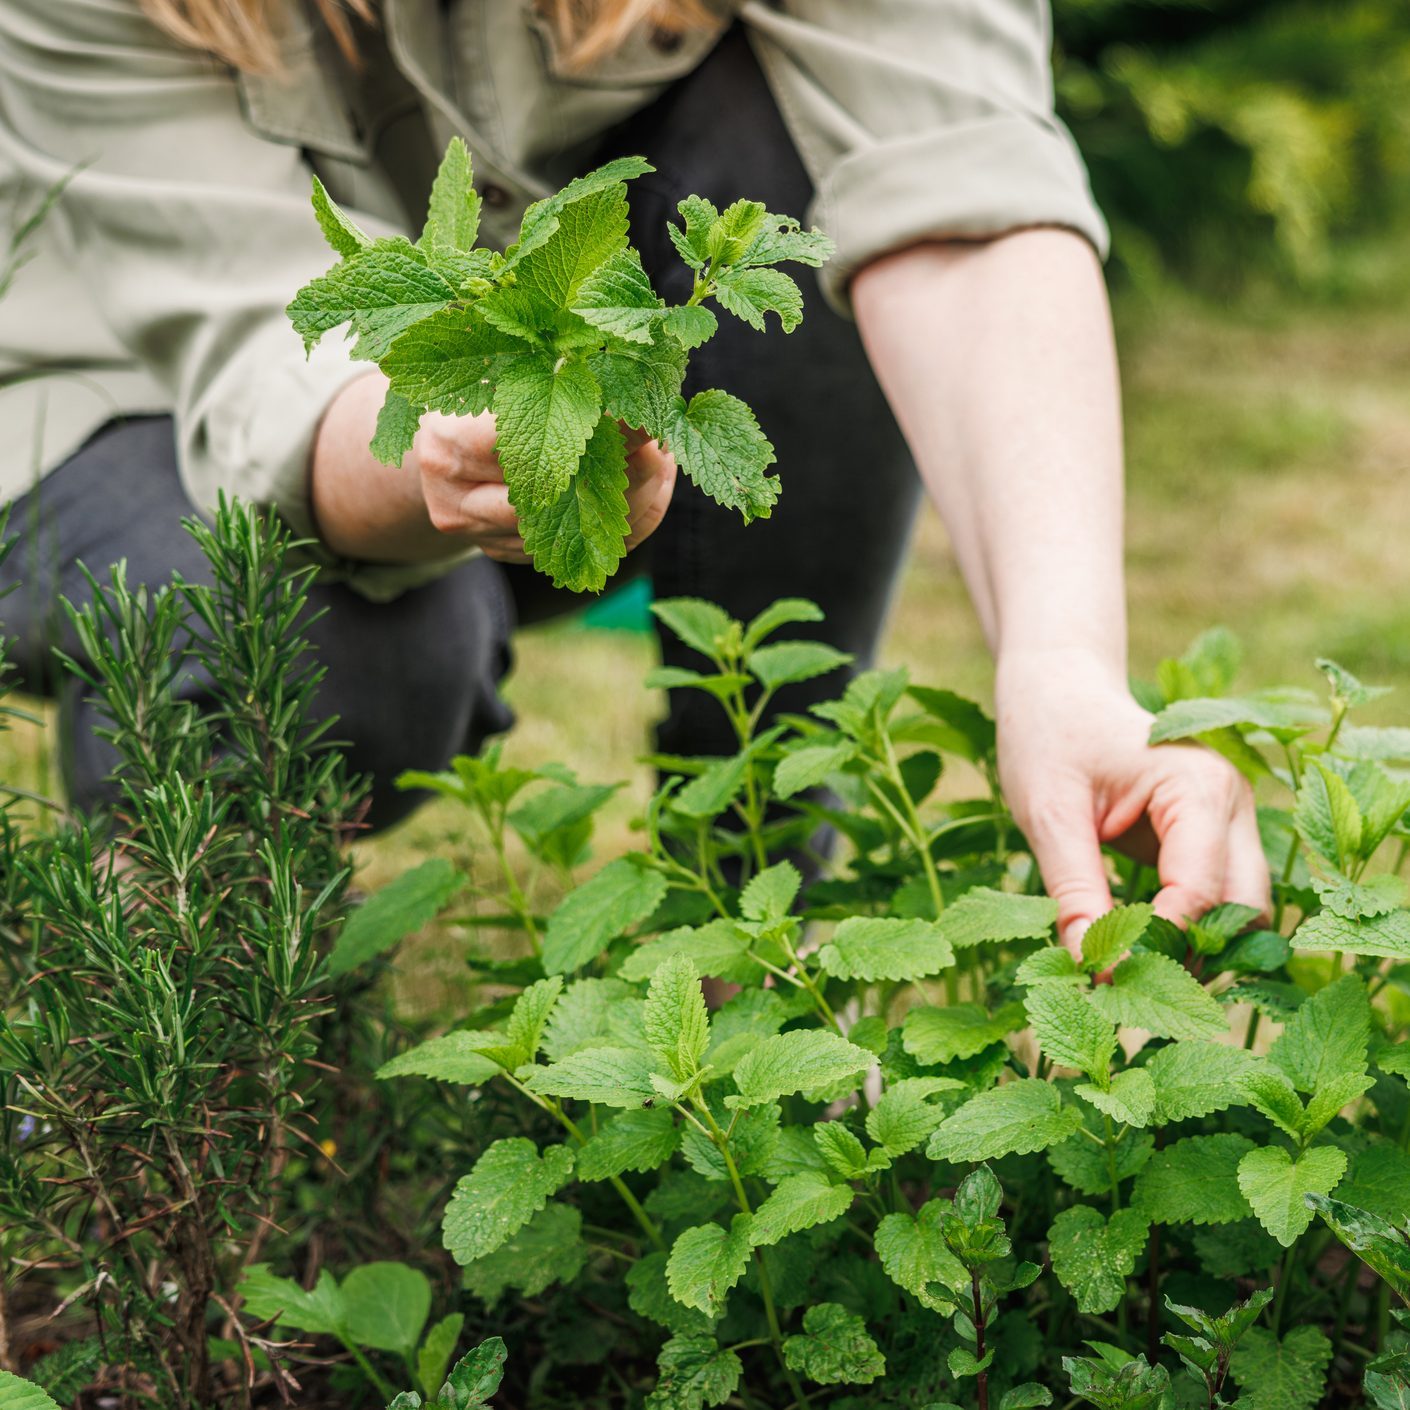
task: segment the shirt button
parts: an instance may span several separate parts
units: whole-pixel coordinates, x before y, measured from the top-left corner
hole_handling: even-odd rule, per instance
[[[492,208],[500,208],[505,206],[509,203],[510,197],[509,192],[502,186],[492,183],[483,185],[481,193],[484,203]]]

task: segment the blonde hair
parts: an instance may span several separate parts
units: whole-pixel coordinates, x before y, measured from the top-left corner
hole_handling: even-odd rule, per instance
[[[207,52],[241,71],[268,72],[279,68],[279,32],[285,9],[294,0],[140,0],[146,14],[178,43]],[[662,34],[675,37],[695,28],[709,26],[715,18],[708,0],[536,0],[550,23],[571,67],[585,68],[613,53],[640,27]],[[357,59],[355,24],[374,21],[374,0],[314,0],[315,7],[340,49],[351,60]],[[481,3],[499,3],[503,0],[477,0]]]

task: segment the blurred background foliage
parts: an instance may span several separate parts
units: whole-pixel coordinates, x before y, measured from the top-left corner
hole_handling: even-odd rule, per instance
[[[1396,0],[1054,0],[1059,104],[1087,159],[1095,191],[1113,227],[1115,253],[1125,273],[1139,280],[1167,274],[1226,289],[1258,275],[1323,286],[1338,281],[1334,238],[1405,215],[1410,179],[1410,4]]]

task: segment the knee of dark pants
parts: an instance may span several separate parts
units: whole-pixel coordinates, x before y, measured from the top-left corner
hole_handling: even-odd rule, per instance
[[[430,796],[423,790],[399,790],[396,780],[409,769],[442,770],[460,753],[477,753],[488,738],[511,727],[514,718],[496,689],[510,666],[511,610],[495,564],[478,559],[389,603],[372,603],[343,586],[316,584],[310,594],[310,610],[323,613],[305,629],[322,675],[313,699],[312,724],[334,719],[326,735],[342,752],[349,774],[368,787],[367,829],[375,832],[402,820]],[[68,801],[77,811],[89,813],[119,801],[122,791],[114,776],[120,754],[97,730],[105,723],[86,683],[70,679],[61,697],[62,765]],[[195,675],[187,678],[184,692],[200,706],[209,706],[209,697]]]
[[[320,718],[337,717],[330,736],[340,743],[350,771],[366,780],[371,791],[367,825],[375,831],[402,820],[430,796],[424,790],[399,789],[396,780],[408,770],[441,771],[459,754],[477,754],[490,737],[510,729],[514,719],[497,690],[511,663],[512,605],[498,565],[482,557],[388,603],[372,603],[341,586],[320,590],[321,601],[310,605],[328,609],[309,633],[324,672],[315,701]]]

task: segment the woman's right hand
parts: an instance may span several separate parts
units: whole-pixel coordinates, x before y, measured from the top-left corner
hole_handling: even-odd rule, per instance
[[[387,385],[381,373],[373,372],[349,382],[329,405],[317,432],[310,470],[310,505],[322,542],[341,557],[381,563],[415,563],[446,557],[473,546],[500,562],[521,563],[528,560],[496,451],[494,416],[457,417],[428,413],[400,469],[378,463],[368,450]],[[677,471],[673,456],[642,432],[624,428],[628,449],[628,550],[636,547],[658,527],[669,505]]]
[[[495,422],[492,413],[464,419],[431,412],[423,419],[408,461],[420,475],[422,495],[432,526],[446,537],[473,544],[498,562],[528,563],[517,516],[511,503],[495,447]],[[643,433],[623,427],[629,451],[627,463],[628,551],[644,541],[658,527],[669,505],[676,476],[676,464],[671,454]]]

